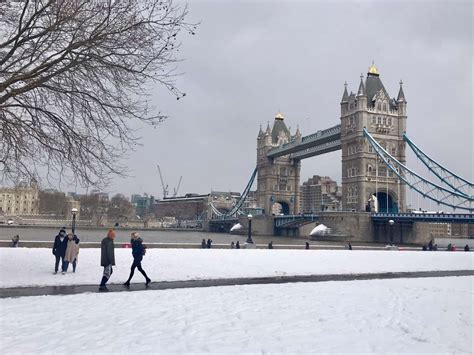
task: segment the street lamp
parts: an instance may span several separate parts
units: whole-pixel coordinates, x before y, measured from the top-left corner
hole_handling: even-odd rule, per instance
[[[253,242],[251,234],[251,224],[253,216],[250,214],[249,213],[247,217],[248,219],[248,237],[246,243],[251,244],[253,244]]]
[[[75,235],[76,218],[76,213],[77,215],[78,209],[76,208],[72,208],[72,210],[71,210],[73,218],[72,219],[72,234]]]
[[[395,222],[393,222],[395,221],[390,219],[388,222],[390,226],[390,242],[392,246],[393,244],[393,226]]]

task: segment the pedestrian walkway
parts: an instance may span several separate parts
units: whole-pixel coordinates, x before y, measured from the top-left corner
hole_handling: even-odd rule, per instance
[[[128,288],[120,284],[109,284],[108,288],[110,292],[129,292],[151,290],[161,290],[189,288],[245,285],[268,284],[277,284],[303,282],[351,281],[360,280],[392,279],[409,278],[444,277],[467,276],[474,276],[474,270],[458,270],[454,271],[431,271],[409,272],[393,272],[358,274],[309,275],[283,276],[251,278],[239,278],[217,279],[174,281],[153,282],[147,287],[143,283],[133,284]],[[0,298],[33,296],[50,295],[67,295],[98,292],[98,285],[68,285],[64,286],[17,287],[11,288],[0,288]]]

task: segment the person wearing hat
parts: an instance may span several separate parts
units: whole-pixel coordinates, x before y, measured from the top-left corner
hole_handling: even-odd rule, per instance
[[[130,274],[128,279],[123,285],[127,287],[130,287],[130,282],[134,274],[135,268],[139,270],[145,278],[147,287],[150,284],[151,280],[143,269],[141,263],[143,259],[143,255],[145,255],[145,246],[143,245],[143,241],[139,236],[137,232],[133,232],[131,235],[132,254],[133,258],[133,262],[131,268]]]
[[[67,246],[66,230],[63,227],[55,238],[55,240],[53,246],[52,252],[55,257],[55,269],[54,274],[57,274],[60,260],[61,262],[61,267],[63,270],[64,264],[64,259]]]
[[[110,277],[113,272],[112,266],[116,265],[115,264],[114,249],[114,245],[115,233],[113,229],[109,229],[107,236],[102,240],[101,245],[101,266],[104,266],[103,276],[100,284],[99,291],[108,291],[106,284]]]

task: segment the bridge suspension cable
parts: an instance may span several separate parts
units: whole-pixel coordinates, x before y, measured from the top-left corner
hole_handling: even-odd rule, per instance
[[[373,148],[377,155],[392,172],[397,175],[399,179],[406,183],[409,187],[423,196],[437,203],[456,209],[464,210],[472,213],[474,209],[472,208],[473,198],[462,193],[445,188],[434,183],[422,177],[408,168],[387,152],[371,135],[364,127],[364,135]]]
[[[238,202],[234,204],[233,208],[229,211],[224,213],[219,211],[215,206],[214,207],[212,200],[210,203],[211,208],[214,214],[221,218],[224,218],[236,215],[237,213],[241,213],[240,210],[247,197],[254,182],[255,178],[257,174],[257,168],[255,168]]]
[[[473,183],[461,177],[443,166],[431,158],[425,153],[404,133],[403,136],[404,141],[408,144],[419,160],[434,174],[439,178],[442,183],[448,186],[452,189],[471,198],[474,196],[472,196],[474,185]]]

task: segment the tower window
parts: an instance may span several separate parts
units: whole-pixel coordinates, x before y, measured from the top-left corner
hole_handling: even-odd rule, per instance
[[[380,101],[377,105],[377,110],[380,111],[381,111],[381,105]]]
[[[386,112],[387,110],[387,104],[385,103],[383,103],[383,111]]]
[[[376,124],[376,117],[372,117],[372,124]]]
[[[392,119],[390,116],[388,119],[388,125],[392,125]]]
[[[386,125],[387,123],[387,118],[385,117],[383,117],[383,124]]]

